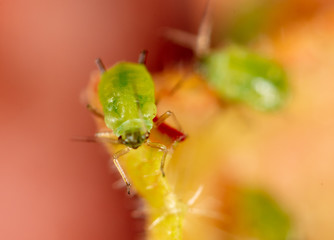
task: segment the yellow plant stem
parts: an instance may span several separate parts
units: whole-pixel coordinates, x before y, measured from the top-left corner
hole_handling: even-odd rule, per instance
[[[120,161],[134,189],[144,200],[146,204],[145,212],[147,213],[147,239],[154,240],[162,240],[166,239],[171,240],[182,240],[182,233],[184,216],[186,209],[186,205],[180,201],[174,193],[168,181],[168,178],[162,176],[160,168],[162,153],[156,149],[144,145],[136,150],[132,150],[127,154],[121,157]],[[111,154],[124,146],[117,147],[117,150],[109,144],[106,145],[110,154]]]

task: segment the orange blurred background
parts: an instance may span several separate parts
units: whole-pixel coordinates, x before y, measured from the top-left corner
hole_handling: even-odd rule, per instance
[[[69,141],[73,136],[91,136],[95,130],[93,120],[80,97],[88,82],[91,72],[97,70],[93,60],[100,56],[108,67],[120,60],[136,61],[140,51],[145,48],[149,50],[148,66],[150,70],[161,69],[166,57],[164,53],[174,54],[169,51],[171,44],[166,44],[160,35],[163,27],[169,26],[188,30],[195,29],[202,13],[203,3],[196,8],[192,1],[116,0],[81,1],[7,0],[0,2],[0,106],[1,110],[0,125],[1,142],[0,163],[0,239],[20,240],[25,239],[72,239],[132,239],[140,233],[140,228],[130,215],[130,210],[136,207],[135,202],[127,197],[124,189],[114,189],[113,184],[118,178],[118,174],[110,174],[107,163],[108,156],[103,147],[97,144],[91,144]]]
[[[93,120],[81,96],[89,80],[91,73],[96,70],[94,59],[100,56],[108,67],[120,60],[136,61],[140,51],[145,48],[149,50],[148,67],[151,72],[161,70],[172,60],[176,61],[191,57],[191,52],[166,42],[161,36],[165,26],[195,32],[199,24],[206,0],[165,1],[145,0],[50,1],[46,0],[6,0],[0,2],[0,146],[0,239],[20,240],[41,239],[81,239],[133,239],[141,234],[140,222],[130,216],[138,201],[128,198],[124,189],[115,189],[114,184],[118,179],[118,174],[110,174],[107,162],[109,158],[104,148],[98,144],[90,144],[70,141],[74,136],[92,136],[95,131]],[[325,20],[316,32],[322,15],[318,8],[326,9],[325,3],[331,0],[285,0],[273,18],[276,25],[284,26],[296,18],[310,19],[316,11],[318,18],[312,25],[313,35],[318,41],[308,40],[307,35],[311,25],[295,25],[286,31],[276,32],[277,42],[273,41],[274,50],[269,48],[280,59],[288,65],[296,80],[295,85],[304,87],[302,99],[314,99],[312,104],[300,103],[300,111],[294,126],[275,130],[278,135],[267,132],[263,132],[265,144],[269,138],[272,144],[258,146],[264,158],[260,158],[264,182],[275,183],[287,199],[293,200],[291,205],[308,220],[306,226],[315,226],[310,231],[316,236],[330,228],[332,216],[330,203],[334,197],[332,193],[332,136],[328,130],[333,118],[330,91],[332,71],[330,67],[333,60],[329,46],[332,38],[333,26]],[[238,12],[237,8],[229,7],[231,1],[216,0],[224,12],[216,18],[221,20]],[[285,143],[287,157],[277,154],[272,162],[267,157],[279,152],[278,143]],[[326,159],[317,161],[324,147],[329,150]],[[235,6],[255,2],[260,0],[236,0]],[[304,51],[303,42],[315,54],[308,58]],[[302,179],[291,184],[280,176],[282,172],[291,179]],[[308,162],[299,162],[298,155],[294,158],[294,154],[308,157],[313,152]],[[307,67],[324,78],[318,78],[307,73]],[[305,88],[305,74],[310,79]],[[313,106],[315,111],[301,111]],[[289,151],[296,144],[298,151]],[[319,112],[323,113],[322,118],[318,120]],[[272,174],[268,169],[274,170],[278,174]],[[296,159],[291,164],[288,158]],[[322,236],[333,236],[325,232]],[[327,59],[320,53],[327,53]],[[316,174],[316,181],[311,177]],[[263,43],[262,48],[269,47]],[[323,95],[327,85],[328,91]]]

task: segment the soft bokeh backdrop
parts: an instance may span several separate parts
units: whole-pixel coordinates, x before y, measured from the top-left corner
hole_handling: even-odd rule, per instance
[[[39,0],[6,0],[0,2],[0,149],[0,239],[22,240],[51,239],[133,239],[141,230],[131,218],[129,209],[134,208],[133,201],[126,196],[124,189],[117,190],[112,185],[118,178],[118,174],[110,174],[107,163],[108,157],[103,148],[97,144],[88,144],[69,141],[74,136],[88,136],[93,134],[95,130],[92,118],[80,96],[87,84],[91,73],[96,69],[94,58],[101,57],[108,66],[119,60],[136,61],[139,52],[144,48],[149,50],[149,69],[154,70],[162,68],[164,60],[163,54],[166,44],[161,36],[163,27],[170,26],[185,29],[195,29],[201,15],[203,4],[192,4],[193,1],[115,0],[61,1]]]
[[[95,130],[94,124],[81,96],[95,67],[94,58],[101,57],[108,67],[119,60],[136,61],[139,52],[144,48],[149,50],[148,68],[152,71],[162,70],[172,60],[189,59],[191,52],[166,42],[161,36],[164,27],[172,27],[195,32],[199,24],[206,0],[163,1],[149,0],[99,0],[95,1],[5,0],[0,2],[0,218],[0,239],[22,240],[53,239],[71,240],[76,239],[133,239],[141,233],[140,221],[134,221],[130,215],[137,202],[127,197],[124,189],[116,189],[112,186],[118,178],[118,174],[110,174],[107,163],[108,156],[101,145],[70,141],[74,136],[91,136]],[[331,45],[333,39],[333,14],[325,11],[332,0],[284,0],[278,4],[271,13],[272,25],[266,29],[272,38],[257,39],[257,48],[274,56],[284,63],[293,75],[298,97],[294,104],[299,107],[293,125],[288,124],[271,127],[270,121],[261,125],[263,132],[254,133],[254,138],[262,140],[244,145],[245,149],[260,150],[255,161],[260,165],[246,164],[237,156],[252,157],[245,151],[240,151],[240,142],[235,140],[235,148],[222,154],[230,157],[229,168],[222,165],[216,174],[233,169],[258,179],[265,183],[292,207],[310,239],[332,239],[331,226],[333,219],[333,176],[332,172],[333,140],[331,79],[332,75],[333,49]],[[225,28],[233,17],[261,0],[246,0],[230,1],[216,0],[216,32],[216,46],[229,30]]]

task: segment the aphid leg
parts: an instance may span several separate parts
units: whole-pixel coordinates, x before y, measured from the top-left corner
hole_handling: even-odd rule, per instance
[[[115,135],[111,132],[99,132],[95,134],[95,137],[100,140],[98,141],[105,142],[115,144],[121,144],[120,140],[117,138],[115,138]]]
[[[118,170],[121,176],[127,187],[127,192],[130,196],[130,189],[131,185],[126,176],[124,171],[119,163],[118,158],[124,155],[130,151],[130,148],[128,147],[125,148],[117,152],[113,155],[113,162]]]
[[[189,79],[187,75],[189,74],[182,74],[182,75],[175,85],[166,93],[161,96],[161,94],[158,94],[158,95],[155,101],[156,105],[158,105],[162,97],[163,98],[165,96],[170,96],[174,95],[174,94],[177,90],[181,88],[185,81]]]
[[[116,138],[115,137],[111,132],[98,132],[100,133],[96,133],[95,136],[78,137],[74,137],[70,139],[73,141],[86,142],[95,142],[93,143],[99,142],[115,144],[121,144],[120,140]]]
[[[102,113],[96,108],[89,104],[88,105],[87,103],[86,108],[90,111],[96,116],[104,119],[104,114]]]
[[[106,69],[101,59],[99,58],[97,58],[95,62],[101,74],[105,72],[106,70]]]
[[[140,54],[139,56],[138,63],[140,64],[144,64],[145,65],[146,64],[147,56],[148,51],[147,50],[143,50]]]
[[[193,50],[196,56],[199,57],[208,52],[210,45],[210,41],[211,29],[212,27],[210,13],[211,15],[210,6],[210,0],[208,0],[206,6],[201,22],[197,35],[192,34],[190,33],[175,29],[167,29],[164,34],[166,38],[175,43],[179,45]]]
[[[190,79],[187,76],[187,74],[184,74],[180,79],[174,86],[170,91],[168,95],[172,96],[180,87],[181,89],[182,84],[187,80]]]
[[[157,121],[155,123],[155,127],[157,127],[164,122],[167,118],[172,117],[172,118],[174,121],[176,125],[178,131],[183,132],[182,128],[174,113],[173,112],[168,110],[169,111],[167,111],[159,117]]]
[[[196,56],[202,56],[208,52],[210,47],[210,41],[212,29],[211,10],[210,6],[211,2],[212,1],[208,0],[206,4],[205,10],[200,24],[197,36],[195,49],[194,49]]]
[[[146,144],[147,146],[158,149],[161,151],[163,151],[163,155],[161,161],[160,169],[163,177],[165,177],[164,166],[165,166],[165,162],[168,151],[167,147],[165,145],[158,143],[153,143],[149,141],[147,141]]]
[[[72,137],[71,139],[72,141],[81,142],[93,142],[95,143],[99,142],[97,138],[95,137],[89,136],[85,136],[87,137]]]

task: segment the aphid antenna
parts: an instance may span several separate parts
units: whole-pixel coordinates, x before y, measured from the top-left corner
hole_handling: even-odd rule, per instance
[[[106,70],[105,66],[100,58],[97,58],[95,61],[96,64],[101,74],[103,74]]]
[[[139,64],[143,64],[146,65],[146,63],[148,51],[144,49],[144,51],[143,49],[139,56],[138,61]]]

